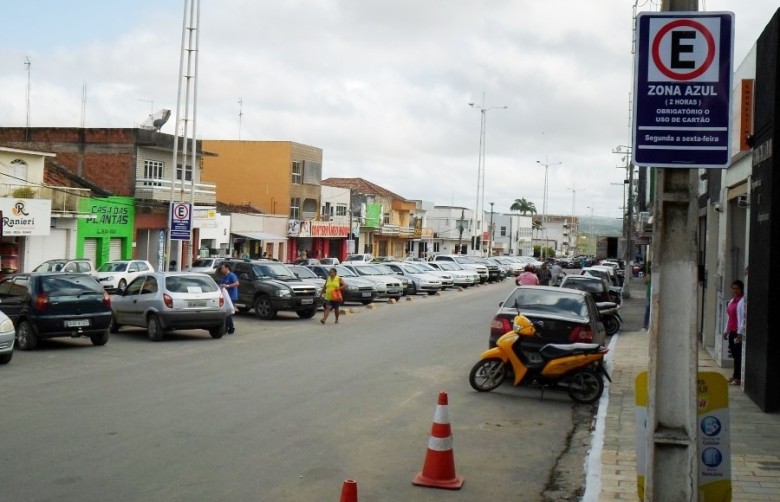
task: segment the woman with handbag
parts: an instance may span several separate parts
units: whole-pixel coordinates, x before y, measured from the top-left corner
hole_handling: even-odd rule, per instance
[[[324,299],[324,314],[320,322],[324,325],[332,309],[334,311],[335,323],[339,323],[340,310],[340,306],[343,302],[343,296],[342,292],[344,285],[342,278],[338,276],[335,268],[330,268],[322,291]]]

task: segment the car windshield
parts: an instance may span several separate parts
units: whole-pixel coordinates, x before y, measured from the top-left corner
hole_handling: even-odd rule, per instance
[[[61,271],[63,267],[67,262],[67,260],[51,260],[43,263],[34,269],[33,272],[56,272]]]
[[[387,266],[382,264],[376,264],[375,267],[379,270],[382,275],[394,275],[397,273],[396,272]]]
[[[473,259],[468,257],[463,256],[459,256],[454,258],[454,261],[460,264],[472,264],[477,262]]]
[[[375,266],[371,265],[365,265],[363,266],[355,267],[355,269],[359,275],[365,275],[369,276],[374,275],[387,275],[386,273],[381,271],[380,269]]]
[[[69,274],[65,275],[49,275],[42,277],[41,284],[41,291],[51,297],[64,296],[79,296],[88,293],[98,293],[102,294],[104,291],[102,286],[92,276],[81,274]]]
[[[403,268],[405,272],[413,274],[417,274],[424,273],[424,271],[416,265],[412,265],[406,264],[401,267]]]
[[[287,266],[281,263],[277,263],[269,262],[270,263],[254,264],[252,266],[257,276],[268,276],[278,278],[295,278],[294,274],[287,268]]]
[[[333,267],[336,269],[338,275],[344,277],[357,277],[358,275],[356,274],[350,269],[346,267],[342,266],[337,266]]]
[[[290,267],[299,277],[304,278],[319,278],[313,271],[306,267],[302,266],[294,266]]]
[[[124,272],[128,266],[128,262],[107,262],[100,266],[97,272]]]
[[[436,271],[438,270],[426,263],[420,262],[416,262],[413,266],[425,272],[432,271]]]
[[[191,293],[212,292],[217,291],[218,288],[215,282],[209,277],[198,275],[174,275],[165,278],[165,287],[168,291],[176,293]]]
[[[588,314],[587,304],[581,295],[568,293],[560,290],[550,290],[528,287],[528,288],[516,288],[504,304],[505,307],[514,308],[521,312],[546,313],[570,317],[587,318]]]
[[[214,261],[213,259],[199,259],[194,262],[193,261],[192,267],[211,267]]]
[[[562,283],[561,287],[565,288],[574,289],[591,293],[603,293],[604,291],[603,283],[599,280],[566,280]]]

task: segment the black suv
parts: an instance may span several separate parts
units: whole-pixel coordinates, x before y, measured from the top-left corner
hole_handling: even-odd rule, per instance
[[[88,274],[76,273],[47,273],[16,274],[0,281],[0,308],[13,322],[16,329],[16,346],[23,350],[34,350],[38,344],[39,339],[59,337],[89,337],[92,343],[98,346],[104,345],[108,342],[111,318],[110,297],[94,277]]]
[[[235,303],[237,310],[245,312],[253,308],[257,317],[268,320],[275,318],[278,311],[295,311],[299,317],[306,319],[313,317],[322,303],[317,286],[312,283],[300,280],[284,263],[268,260],[246,260],[230,259],[222,262],[228,264],[239,280],[238,299]],[[216,275],[217,284],[221,281],[223,275],[219,269]]]

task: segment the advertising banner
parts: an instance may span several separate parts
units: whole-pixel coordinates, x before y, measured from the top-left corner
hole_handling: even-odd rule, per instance
[[[49,235],[51,226],[51,199],[26,199],[0,198],[0,210],[2,214],[2,235],[7,236]]]

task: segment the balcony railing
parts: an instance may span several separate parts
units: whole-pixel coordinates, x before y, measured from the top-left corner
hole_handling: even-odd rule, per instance
[[[51,208],[52,212],[63,213],[77,213],[79,210],[79,200],[82,198],[88,198],[92,196],[91,190],[84,188],[61,187],[55,186],[19,184],[0,184],[0,197],[5,198],[30,199],[46,199],[51,200],[52,207]]]
[[[194,183],[194,199],[191,196],[192,183],[188,181],[183,182],[178,179],[175,183],[173,193],[173,201],[177,201],[188,202],[193,200],[196,205],[216,205],[216,185],[208,183]],[[135,190],[135,198],[141,200],[171,201],[171,180],[142,178],[137,180]]]
[[[399,229],[398,225],[394,225],[384,224],[379,228],[379,234],[382,235],[398,235],[399,233]]]

